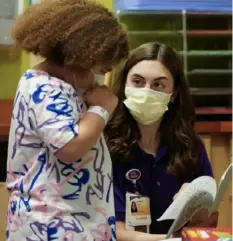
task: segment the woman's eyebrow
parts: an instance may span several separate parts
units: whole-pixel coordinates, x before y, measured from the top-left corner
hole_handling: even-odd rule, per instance
[[[144,79],[144,77],[142,75],[135,73],[131,75],[134,77],[138,77]]]
[[[164,80],[164,79],[167,80],[169,79],[165,76],[160,76],[155,78],[154,77],[153,81]],[[133,77],[137,77],[143,79],[145,79],[142,75],[136,73],[132,74]]]
[[[159,76],[161,77],[154,78],[153,81],[163,80],[164,79],[168,80],[169,79],[165,76]]]

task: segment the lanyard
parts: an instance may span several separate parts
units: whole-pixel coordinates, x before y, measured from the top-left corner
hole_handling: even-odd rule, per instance
[[[133,185],[133,193],[135,194],[139,194],[139,193],[137,189],[137,180],[139,180],[141,176],[141,174],[140,170],[136,169],[131,169],[126,173],[125,178],[130,181]]]

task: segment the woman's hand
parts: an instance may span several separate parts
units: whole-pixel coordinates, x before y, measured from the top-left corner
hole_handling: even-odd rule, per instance
[[[188,224],[188,226],[193,227],[210,227],[212,228],[217,227],[218,221],[219,212],[215,212],[210,215],[209,214],[209,210],[207,209],[201,209],[193,216],[191,220]],[[174,195],[173,200],[175,200],[178,196],[189,184],[190,183],[184,183],[180,189],[179,192]]]
[[[215,228],[217,227],[219,214],[218,212],[213,212],[210,216],[209,214],[209,210],[207,209],[201,209],[193,216],[191,220],[188,224],[188,226],[193,227],[206,227]]]
[[[174,195],[173,200],[174,201],[183,190],[184,192],[184,189],[190,184],[188,183],[184,183],[180,189],[179,192]]]

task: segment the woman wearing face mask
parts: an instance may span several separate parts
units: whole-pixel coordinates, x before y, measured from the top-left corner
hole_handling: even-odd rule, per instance
[[[203,175],[213,175],[206,151],[200,139],[195,132],[193,127],[195,118],[194,108],[192,103],[188,85],[185,79],[179,58],[173,50],[164,44],[154,43],[147,43],[134,50],[129,57],[120,73],[116,83],[113,87],[114,92],[119,97],[119,103],[104,131],[113,162],[115,206],[117,225],[117,241],[135,241],[140,240],[147,241],[165,238],[162,234],[167,234],[172,222],[168,221],[158,222],[156,221],[169,206],[180,191],[194,179]],[[150,199],[151,215],[152,222],[150,228],[150,234],[133,231],[125,230],[126,206],[126,192],[143,194]],[[217,213],[208,219],[206,214],[201,217],[199,213],[197,226],[215,226],[217,221]],[[194,225],[194,218],[190,224]]]
[[[45,58],[44,62],[26,71],[20,80],[15,98],[9,140],[7,176],[7,186],[10,196],[7,217],[7,240],[87,240],[112,240],[115,236],[115,218],[113,196],[113,189],[111,183],[112,166],[110,156],[102,134],[103,129],[110,115],[117,105],[118,99],[107,87],[96,85],[98,74],[103,75],[122,59],[128,55],[128,46],[126,34],[114,16],[102,6],[88,0],[50,0],[35,4],[19,17],[12,31],[16,46]],[[81,97],[79,90],[83,91],[84,98]]]

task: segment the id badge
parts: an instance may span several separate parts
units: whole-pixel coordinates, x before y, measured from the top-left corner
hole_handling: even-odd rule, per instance
[[[151,223],[150,203],[150,199],[146,196],[138,195],[139,194],[126,193],[126,229],[129,230],[135,230],[135,227],[139,227],[137,229],[141,226],[145,226],[149,227]],[[145,230],[147,233],[147,228]]]

